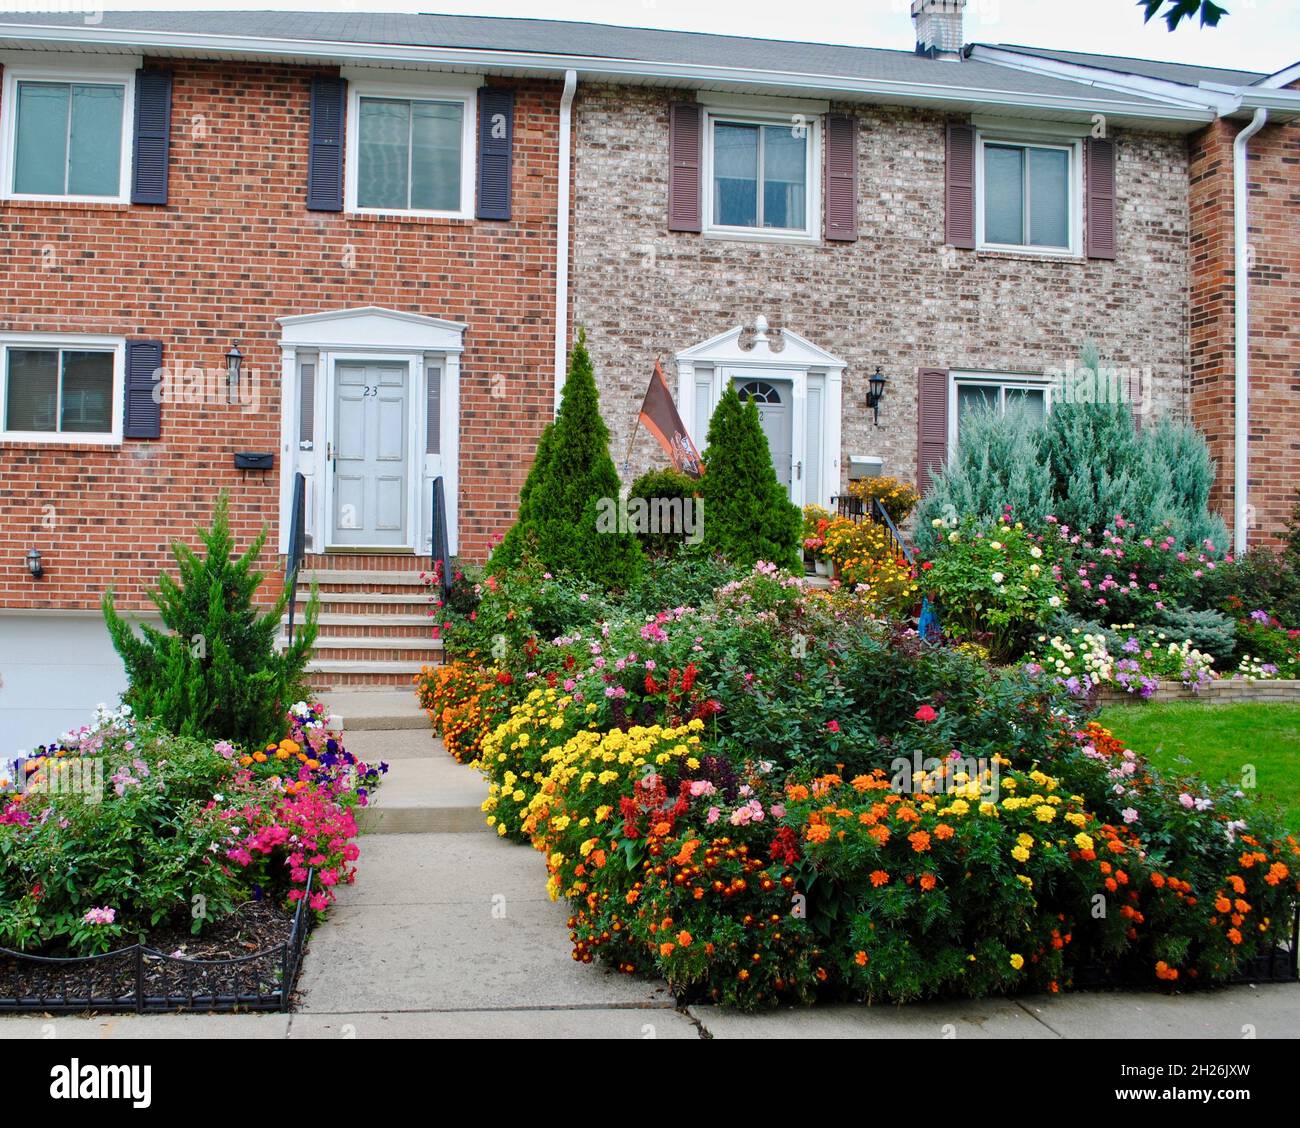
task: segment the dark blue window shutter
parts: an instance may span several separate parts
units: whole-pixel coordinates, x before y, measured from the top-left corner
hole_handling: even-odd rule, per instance
[[[123,437],[137,439],[159,439],[161,431],[161,383],[155,379],[155,374],[162,366],[163,345],[161,341],[141,340],[127,340],[126,347]]]
[[[512,90],[490,87],[480,89],[478,99],[479,121],[477,218],[491,220],[509,220],[511,216],[512,154],[515,95]]]
[[[311,210],[339,212],[343,210],[343,160],[346,81],[339,77],[317,76],[312,79],[310,111],[310,131],[307,208]]]
[[[173,74],[159,70],[138,70],[136,74],[132,188],[131,200],[133,204],[166,205],[168,201],[168,165]]]

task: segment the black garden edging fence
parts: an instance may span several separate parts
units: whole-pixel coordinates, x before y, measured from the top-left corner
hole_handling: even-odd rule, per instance
[[[309,872],[303,898],[297,903],[289,936],[284,942],[247,956],[218,960],[190,959],[172,956],[139,944],[96,956],[59,958],[37,956],[0,947],[0,961],[13,961],[37,988],[24,996],[0,995],[0,1013],[78,1013],[86,1011],[142,1014],[190,1011],[213,1013],[288,1011],[311,924],[308,902],[314,883],[314,872]]]
[[[1293,906],[1288,947],[1276,946],[1266,950],[1262,948],[1242,962],[1241,968],[1222,985],[1269,984],[1293,983],[1300,979],[1300,900]],[[1086,962],[1075,971],[1073,985],[1075,989],[1089,990],[1150,989],[1149,969],[1117,967]],[[1179,990],[1196,986],[1195,981],[1179,980]]]

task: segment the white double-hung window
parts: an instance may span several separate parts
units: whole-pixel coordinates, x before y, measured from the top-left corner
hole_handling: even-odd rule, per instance
[[[32,60],[29,56],[0,55],[5,68],[0,103],[0,197],[8,199],[119,203],[129,202],[134,101],[134,65],[54,56],[51,60]]]
[[[121,440],[125,342],[119,339],[74,335],[0,334],[0,439],[30,442],[116,442]]]
[[[710,109],[704,116],[704,179],[705,229],[711,233],[744,237],[808,239],[820,235],[819,189],[821,115],[798,112],[734,112]]]
[[[450,218],[471,218],[473,214],[476,96],[477,81],[444,87],[425,86],[419,79],[356,77],[349,75],[348,145],[346,183],[348,211]]]
[[[980,132],[978,144],[977,173],[977,238],[980,248],[1018,250],[1049,254],[1079,255],[1081,243],[1081,195],[1082,163],[1081,142],[1076,139],[1021,140]]]

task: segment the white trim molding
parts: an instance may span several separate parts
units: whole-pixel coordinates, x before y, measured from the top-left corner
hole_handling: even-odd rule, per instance
[[[775,109],[742,109],[706,102],[703,108],[702,122],[703,148],[701,167],[702,191],[702,229],[706,237],[741,241],[816,244],[821,242],[821,225],[822,115],[785,106]],[[739,227],[717,224],[714,217],[714,129],[718,123],[763,126],[783,125],[795,130],[802,130],[806,141],[804,226],[798,228]],[[760,160],[757,189],[760,206],[762,201],[763,171]]]
[[[115,446],[122,444],[126,342],[124,337],[68,333],[0,333],[0,445],[92,445]],[[12,348],[58,351],[79,351],[100,352],[112,355],[111,429],[107,432],[37,431],[10,431],[2,429],[6,426],[8,390],[8,351]]]
[[[760,317],[755,323],[752,346],[744,349],[740,339],[751,328],[743,324],[676,354],[678,377],[677,407],[687,431],[700,446],[711,416],[728,382],[747,378],[788,380],[792,390],[791,501],[800,506],[812,503],[827,505],[840,490],[842,385],[847,363],[790,330],[780,330],[781,350],[776,350],[765,319]],[[809,404],[817,405],[810,415]]]
[[[394,216],[418,219],[452,219],[469,220],[474,218],[477,159],[477,90],[483,83],[482,77],[435,74],[376,68],[353,67],[342,70],[342,77],[347,80],[346,148],[345,157],[345,211],[353,214]],[[456,209],[430,209],[362,207],[358,205],[360,104],[363,98],[392,99],[411,101],[431,101],[459,105],[461,110],[460,192]]]
[[[451,553],[458,553],[459,441],[459,378],[465,323],[370,306],[279,318],[282,358],[279,552],[287,553],[294,472],[302,472],[307,482],[307,530],[311,554],[328,551],[330,492],[327,456],[333,412],[333,386],[338,363],[368,361],[406,365],[409,380],[408,543],[399,547],[418,555],[429,555],[432,535],[431,495],[433,478],[443,476]],[[308,449],[300,449],[300,358],[315,358],[314,403],[315,438]],[[435,372],[441,381],[437,453],[430,455],[426,423],[427,382]],[[373,552],[393,551],[391,546],[378,546]]]
[[[1062,134],[1014,127],[990,128],[986,120],[976,131],[975,192],[976,218],[976,245],[978,250],[1004,251],[1047,258],[1079,258],[1083,253],[1083,205],[1084,181],[1083,138],[1076,134]],[[1069,161],[1068,178],[1068,245],[1063,247],[988,242],[985,235],[986,197],[986,147],[990,145],[1005,145],[1026,148],[1044,148],[1067,152]]]
[[[3,83],[0,92],[0,199],[27,202],[113,204],[130,204],[133,165],[135,90],[135,72],[143,63],[139,57],[98,57],[55,53],[0,52],[0,65],[4,66]],[[116,86],[123,87],[118,189],[113,195],[88,195],[21,193],[15,191],[18,102],[18,85],[23,82],[34,82]]]

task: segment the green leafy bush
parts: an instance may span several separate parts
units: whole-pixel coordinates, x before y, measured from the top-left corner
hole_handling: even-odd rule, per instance
[[[648,471],[633,482],[628,495],[628,510],[630,515],[644,514],[647,520],[636,524],[645,526],[634,529],[642,546],[649,555],[656,557],[672,556],[689,538],[698,541],[700,515],[694,506],[700,490],[700,482],[673,468]]]
[[[289,596],[288,585],[270,609],[258,609],[252,599],[265,576],[253,569],[268,536],[265,527],[241,556],[235,557],[228,516],[228,496],[220,494],[210,529],[198,531],[206,553],[202,557],[179,541],[171,547],[179,569],[178,581],[163,573],[151,598],[160,611],[165,631],[142,623],[139,636],[116,611],[112,590],[103,597],[103,611],[110,637],[126,668],[129,687],[122,699],[141,717],[157,719],[168,730],[181,735],[256,744],[283,736],[289,705],[306,695],[304,672],[316,638],[318,602],[313,592],[292,643],[281,653],[275,644]]]
[[[733,386],[727,386],[710,421],[704,458],[706,472],[702,480],[704,544],[705,549],[747,569],[759,561],[768,561],[791,571],[802,572],[802,516],[777,478],[755,403],[751,400],[742,402]]]
[[[1016,656],[1041,625],[1046,623],[1063,602],[1053,567],[1037,538],[1005,515],[996,523],[984,525],[969,517],[956,528],[949,528],[941,550],[923,567],[921,584],[936,598],[942,610],[943,630],[953,638],[981,644],[995,660],[1006,661]],[[944,532],[942,522],[935,531]]]

